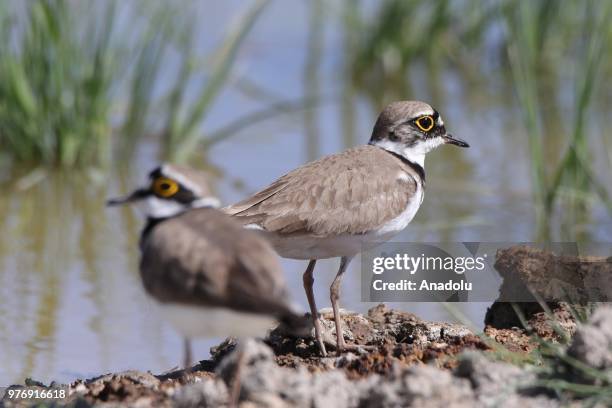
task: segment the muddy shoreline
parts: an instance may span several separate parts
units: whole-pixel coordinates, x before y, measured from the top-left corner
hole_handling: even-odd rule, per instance
[[[612,305],[604,303],[585,305],[596,310],[579,319],[582,306],[570,305],[547,293],[550,302],[511,304],[503,301],[505,296],[526,283],[546,294],[551,270],[566,272],[562,279],[575,279],[577,265],[586,285],[575,285],[577,298],[598,289],[607,293],[612,266],[609,260],[585,263],[582,259],[558,256],[546,251],[517,246],[498,252],[496,266],[505,278],[498,299],[487,311],[484,332],[476,333],[461,324],[425,321],[410,313],[391,309],[381,304],[362,314],[342,311],[343,335],[347,343],[364,346],[363,350],[335,355],[335,327],[331,310],[320,310],[329,357],[321,358],[314,338],[294,338],[275,328],[265,339],[246,341],[240,345],[245,361],[241,374],[240,407],[383,407],[413,406],[418,407],[502,407],[612,406]],[[78,380],[70,384],[42,384],[31,379],[8,389],[66,390],[67,399],[44,401],[48,405],[82,407],[100,406],[165,407],[227,407],[229,391],[236,370],[237,346],[234,340],[228,339],[211,349],[211,358],[200,362],[190,369],[159,374],[137,371],[106,374],[95,378]],[[5,398],[0,403],[4,407],[32,406],[34,401],[16,401]]]
[[[535,385],[543,378],[536,366],[506,362],[512,358],[500,355],[501,346],[515,359],[523,356],[526,362],[541,347],[526,330],[489,327],[479,336],[462,325],[423,321],[413,314],[395,310],[379,305],[364,315],[347,312],[343,315],[346,340],[356,344],[376,346],[376,350],[347,353],[337,357],[333,351],[328,358],[320,358],[313,339],[296,339],[275,330],[264,340],[251,340],[242,344],[248,360],[242,378],[241,407],[325,406],[354,407],[361,406],[489,406],[502,402],[504,406],[558,406],[568,403],[548,389]],[[228,384],[232,381],[236,361],[235,342],[229,339],[211,350],[212,359],[198,362],[190,372],[177,371],[155,375],[147,372],[134,371],[108,374],[95,378],[76,381],[68,385],[69,398],[56,404],[78,407],[101,406],[181,406],[186,407],[227,405]],[[592,344],[582,344],[600,336],[605,341],[607,333],[587,324],[574,335],[582,343],[575,347],[584,351],[574,355],[591,365],[600,363],[587,360],[595,353]],[[545,313],[535,313],[530,320],[534,334],[539,334],[553,345],[558,337]],[[612,324],[612,308],[607,306],[593,315],[607,331]],[[576,323],[568,324],[568,312],[560,307],[553,313],[566,324],[568,337],[576,333]],[[331,312],[322,310],[323,323],[333,329]],[[4,399],[3,404],[7,407],[31,405]],[[44,389],[44,385],[28,379],[28,386]],[[582,335],[580,330],[591,330],[587,336]],[[580,406],[580,401],[571,401],[572,405]],[[334,339],[329,339],[331,349]],[[24,385],[14,385],[14,390]]]

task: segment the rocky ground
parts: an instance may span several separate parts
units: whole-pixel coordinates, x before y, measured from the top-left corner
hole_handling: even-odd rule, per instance
[[[589,324],[576,326],[562,307],[554,311],[568,334],[574,334],[572,343],[563,354],[566,358],[609,376],[598,378],[586,375],[558,357],[552,357],[552,363],[533,364],[542,345],[525,331],[517,328],[500,329],[489,326],[480,337],[461,325],[423,321],[412,314],[389,309],[380,304],[365,315],[345,312],[345,338],[352,343],[375,346],[375,350],[334,355],[330,338],[330,357],[320,358],[313,340],[291,338],[275,330],[265,341],[248,341],[242,345],[245,361],[241,376],[240,407],[393,407],[404,406],[427,407],[476,407],[480,406],[533,407],[580,406],[587,401],[574,394],[555,392],[545,384],[554,381],[604,389],[601,384],[610,384],[610,370],[612,366],[612,306],[601,307],[592,316]],[[76,407],[103,406],[147,406],[210,407],[227,406],[229,390],[227,384],[233,380],[237,357],[234,343],[229,340],[211,350],[212,359],[200,362],[188,373],[180,371],[159,375],[134,371],[106,375],[88,380],[79,380],[69,385],[70,397],[63,403]],[[560,338],[544,313],[534,313],[530,320],[534,333],[540,333],[551,345]],[[322,314],[326,326],[333,331],[332,314],[325,310]],[[4,400],[6,407],[25,405]],[[598,406],[609,406],[610,400],[603,399]],[[28,379],[28,386],[44,386]]]
[[[166,407],[227,407],[238,359],[237,348],[243,351],[239,407],[503,407],[612,406],[612,305],[601,303],[586,323],[577,323],[575,317],[588,314],[581,307],[569,306],[554,297],[560,281],[565,293],[570,289],[574,291],[574,299],[590,299],[593,293],[609,295],[612,258],[598,259],[558,256],[546,251],[519,246],[499,251],[496,258],[496,268],[504,278],[499,299],[487,311],[484,332],[478,335],[462,325],[424,321],[412,314],[377,306],[365,315],[343,312],[344,336],[347,342],[363,346],[364,350],[338,355],[333,352],[335,341],[333,318],[329,310],[321,311],[322,322],[326,329],[329,357],[321,358],[313,339],[297,339],[275,330],[263,341],[250,340],[238,346],[230,339],[211,349],[211,360],[201,361],[187,372],[177,371],[158,375],[135,371],[110,374],[65,385],[70,396],[60,404],[75,407],[103,406]],[[535,302],[511,305],[503,300],[517,291],[524,291],[534,287],[549,302],[541,305]],[[59,384],[44,385],[29,379],[25,383],[10,388],[55,389]],[[4,399],[0,406],[28,406],[28,402],[17,402]]]

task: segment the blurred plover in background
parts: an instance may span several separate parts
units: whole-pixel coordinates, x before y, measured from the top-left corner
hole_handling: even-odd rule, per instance
[[[289,300],[287,288],[277,255],[267,241],[255,232],[246,230],[236,221],[217,209],[219,201],[211,196],[204,176],[193,169],[164,164],[150,173],[148,183],[126,197],[107,201],[108,205],[137,204],[147,217],[140,241],[141,256],[140,273],[146,292],[159,304],[161,313],[185,339],[184,366],[188,369],[192,362],[190,339],[202,337],[238,337],[262,336],[279,322],[298,332],[311,324],[295,312]]]

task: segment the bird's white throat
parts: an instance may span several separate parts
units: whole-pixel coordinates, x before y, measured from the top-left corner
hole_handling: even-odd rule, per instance
[[[185,211],[186,209],[184,205],[176,201],[161,199],[155,196],[151,196],[137,202],[136,207],[143,216],[149,218],[166,218],[175,216]]]
[[[211,197],[201,198],[192,202],[189,204],[183,204],[173,200],[160,199],[159,197],[151,196],[138,202],[137,205],[138,210],[146,217],[151,218],[169,218],[180,214],[188,210],[196,208],[203,208],[207,207],[212,208],[220,208],[220,202],[217,198]]]
[[[424,168],[424,163],[426,154],[437,147],[445,143],[443,137],[437,137],[419,141],[412,146],[407,147],[402,143],[391,141],[387,139],[374,142],[373,145],[380,147],[386,150],[400,155],[410,161],[419,165]]]

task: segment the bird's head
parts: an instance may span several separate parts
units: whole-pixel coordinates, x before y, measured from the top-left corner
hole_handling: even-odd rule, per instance
[[[407,159],[423,166],[425,155],[435,148],[443,144],[450,144],[462,147],[470,147],[466,142],[454,137],[447,132],[441,116],[433,107],[426,103],[418,101],[400,101],[392,103],[385,107],[378,117],[371,136],[370,144],[379,146],[387,150],[392,151],[403,156]]]
[[[142,187],[135,190],[127,196],[108,200],[107,205],[112,206],[131,204],[137,205],[147,218],[160,219],[174,216],[193,208],[210,207],[218,208],[220,204],[219,200],[212,196],[205,176],[199,171],[176,165],[164,164],[150,172],[146,184]]]

